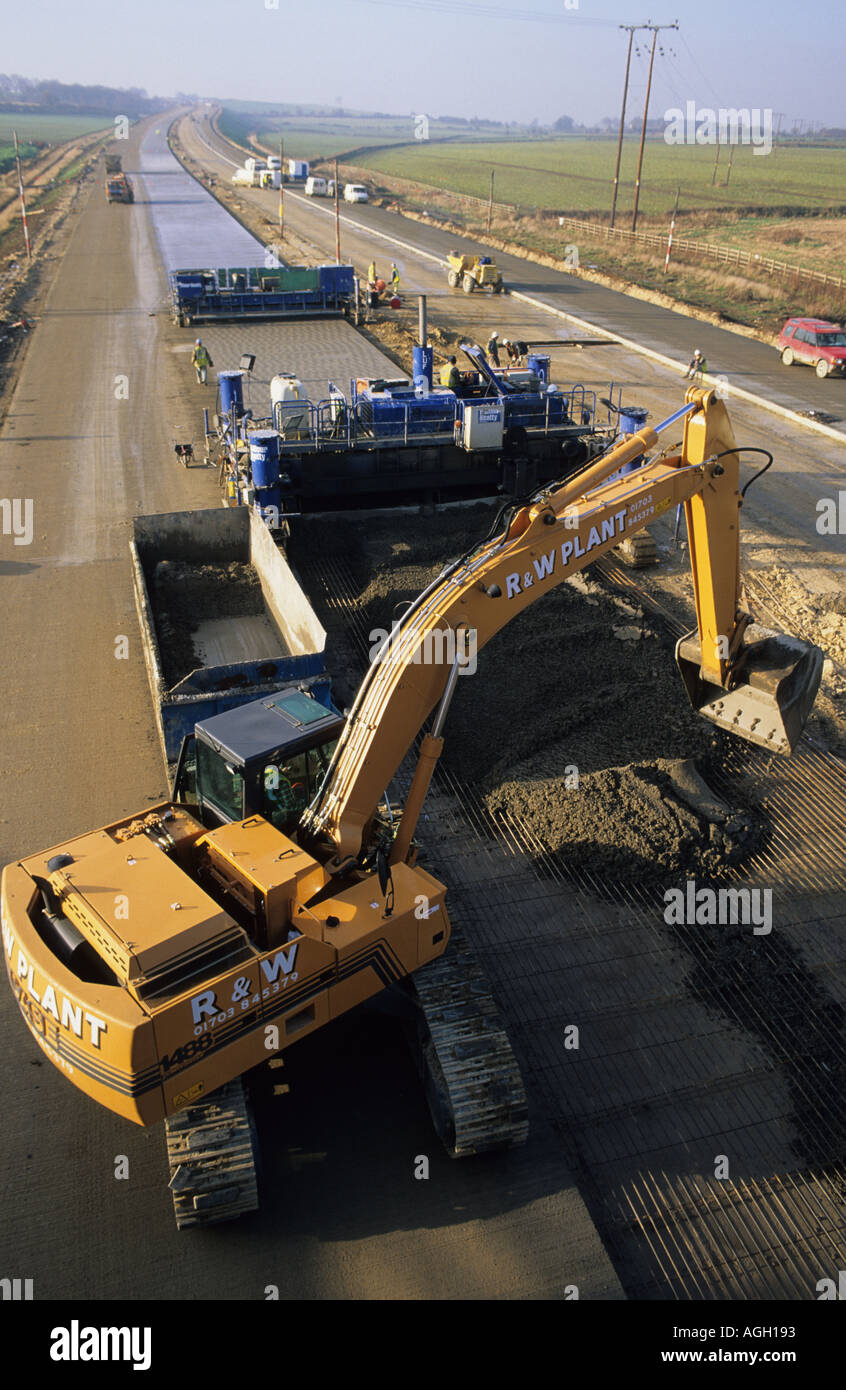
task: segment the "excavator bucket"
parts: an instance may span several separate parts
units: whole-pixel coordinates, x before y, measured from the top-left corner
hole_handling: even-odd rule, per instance
[[[798,742],[816,697],[822,675],[823,653],[816,645],[782,634],[752,623],[745,632],[742,647],[732,669],[733,683],[729,690],[702,678],[700,638],[696,630],[681,638],[676,645],[676,659],[691,703],[698,712],[721,728],[773,752],[789,755]]]

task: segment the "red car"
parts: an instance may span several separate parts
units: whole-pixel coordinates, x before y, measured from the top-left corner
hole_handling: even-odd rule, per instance
[[[778,346],[783,364],[790,366],[796,361],[814,366],[818,377],[822,378],[846,371],[846,333],[839,325],[814,318],[794,318],[787,321],[778,339]]]

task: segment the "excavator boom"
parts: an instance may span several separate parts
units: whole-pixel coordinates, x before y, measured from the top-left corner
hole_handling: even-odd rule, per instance
[[[656,429],[645,428],[561,484],[541,491],[508,518],[501,531],[446,568],[397,622],[362,683],[327,775],[302,824],[307,833],[334,845],[338,864],[361,855],[376,806],[429,714],[444,695],[451,670],[472,641],[476,654],[503,627],[543,595],[675,505],[686,507],[698,629],[679,644],[678,658],[687,692],[699,713],[742,737],[780,753],[791,752],[813,703],[821,676],[822,653],[810,644],[751,627],[751,616],[740,608],[739,460],[727,411],[714,392],[690,390],[686,405]],[[659,431],[684,419],[684,436],[680,454],[653,460],[620,477],[619,469],[656,446]],[[432,660],[436,637],[454,660]],[[418,781],[408,814],[416,816],[422,803]],[[431,765],[440,747],[424,742],[423,753]],[[402,844],[411,843],[407,817]]]

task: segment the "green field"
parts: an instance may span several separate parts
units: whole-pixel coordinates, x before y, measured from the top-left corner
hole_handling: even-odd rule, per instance
[[[607,213],[610,208],[616,148],[615,140],[571,138],[486,142],[482,149],[476,142],[437,144],[421,142],[357,157],[356,163],[383,173],[486,199],[492,167],[495,171],[495,200],[529,207],[579,213]],[[768,155],[755,155],[751,146],[735,146],[729,185],[724,187],[729,150],[721,149],[716,185],[711,185],[716,152],[713,146],[669,146],[661,140],[649,140],[645,149],[640,204],[643,213],[666,214],[680,188],[680,208],[699,212],[728,207],[817,210],[846,205],[846,148],[780,147]],[[637,141],[624,143],[618,210],[631,209],[637,158]]]
[[[419,143],[415,138],[415,118],[411,116],[395,117],[335,116],[281,116],[270,114],[265,109],[243,110],[245,104],[232,103],[224,107],[219,122],[221,132],[238,143],[246,145],[249,134],[255,132],[262,143],[274,147],[278,144],[280,135],[284,137],[286,156],[310,160],[326,158],[364,146],[381,146],[412,141],[412,147]],[[429,123],[429,139],[460,138],[464,141],[501,137],[501,129],[480,125],[470,138],[467,126],[433,118]]]
[[[24,114],[0,111],[0,147],[13,144],[12,132],[17,131],[19,143],[39,140],[51,143],[60,143],[101,130],[112,128],[112,122],[100,117],[92,116]]]

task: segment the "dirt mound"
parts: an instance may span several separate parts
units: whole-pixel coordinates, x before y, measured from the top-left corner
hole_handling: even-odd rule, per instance
[[[581,778],[572,764],[559,775],[539,781],[509,780],[487,795],[486,804],[494,817],[506,813],[553,851],[560,866],[571,872],[587,871],[597,881],[610,880],[616,888],[621,881],[666,883],[679,875],[714,879],[742,860],[761,840],[759,826],[749,812],[735,811],[711,798],[692,795],[679,774],[682,768],[690,775],[692,764],[667,759],[606,769]]]
[[[506,780],[540,781],[557,773],[560,767],[575,763],[581,775],[634,762],[712,754],[725,744],[721,734],[691,710],[674,661],[672,637],[633,603],[611,596],[598,584],[580,577],[548,594],[505,629],[480,653],[476,675],[460,680],[447,725],[446,761],[458,775],[489,790]]]

